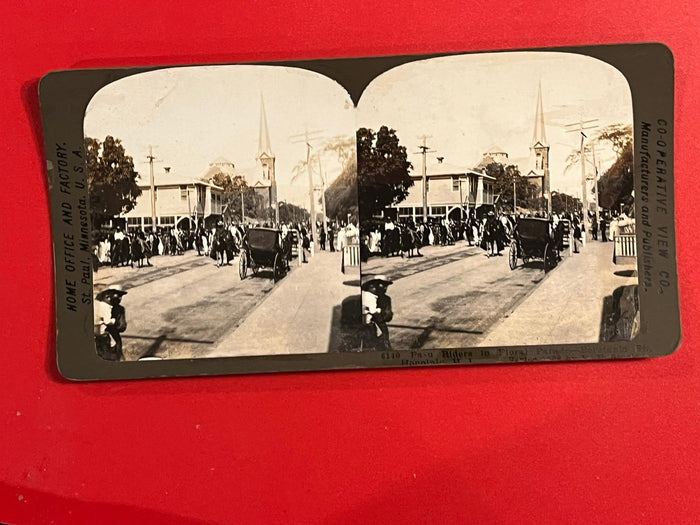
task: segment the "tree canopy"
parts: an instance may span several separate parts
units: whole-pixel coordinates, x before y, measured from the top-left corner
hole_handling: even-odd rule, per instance
[[[212,183],[222,188],[223,190],[222,204],[228,213],[233,216],[242,219],[242,211],[244,211],[246,216],[258,219],[268,219],[268,215],[267,211],[263,209],[263,197],[256,193],[254,189],[249,187],[245,179],[242,175],[234,175],[233,177],[219,170],[211,179]]]
[[[498,196],[496,207],[505,211],[513,211],[513,187],[515,182],[516,200],[515,204],[520,208],[525,208],[533,210],[540,210],[542,205],[539,186],[531,182],[527,177],[523,177],[516,165],[504,165],[498,162],[494,162],[484,166],[484,173],[495,178],[494,187],[494,194]]]
[[[279,204],[279,221],[285,223],[303,223],[309,221],[310,215],[306,209],[288,202],[281,201]]]
[[[633,138],[631,125],[613,124],[604,128],[594,136],[590,137],[589,143],[593,145],[606,143],[610,144],[617,157],[615,162],[598,178],[598,200],[599,206],[609,209],[619,209],[621,205],[630,205],[633,201],[632,192],[634,188]],[[567,159],[567,170],[580,161],[580,150],[574,150]]]
[[[632,193],[634,189],[634,182],[633,171],[634,167],[633,152],[633,139],[631,127],[618,124],[604,128],[597,140],[610,142],[617,156],[616,160],[598,180],[598,198],[600,207],[611,209],[618,209],[623,205],[629,205],[633,203]]]
[[[137,199],[143,193],[137,184],[138,174],[134,169],[133,158],[126,153],[121,141],[108,135],[102,143],[96,138],[85,137],[85,145],[88,173],[88,186],[90,201],[90,211],[93,227],[99,228],[104,221],[112,217],[116,217],[133,209]]]
[[[341,174],[330,184],[325,193],[327,217],[338,220],[347,220],[347,214],[358,216],[357,157],[355,143],[352,137],[342,137],[330,141],[323,148],[322,152],[335,152],[342,167]]]
[[[358,197],[361,219],[367,219],[380,212],[388,206],[397,204],[405,199],[414,183],[410,176],[412,165],[407,159],[406,147],[400,145],[396,131],[385,126],[381,126],[378,132],[365,128],[360,128],[357,132],[357,160],[358,182]]]

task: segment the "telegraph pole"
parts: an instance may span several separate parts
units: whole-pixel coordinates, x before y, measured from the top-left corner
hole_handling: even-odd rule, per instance
[[[581,119],[578,123],[566,124],[567,132],[577,132],[581,134],[580,147],[581,176],[583,219],[587,236],[590,229],[590,222],[588,217],[587,188],[587,183],[585,159],[585,140],[587,137],[584,131],[598,128],[594,125],[587,125],[598,121],[598,119],[591,119],[585,121]]]
[[[306,164],[309,182],[309,193],[312,235],[314,247],[318,239],[317,234],[315,204],[313,179],[310,160],[312,147],[310,141],[321,137],[311,137],[311,135],[322,133],[319,131],[314,131],[310,132],[306,129],[305,133],[292,136],[291,138],[303,138],[303,141],[306,145]],[[295,140],[291,143],[300,143],[302,140]]]
[[[327,236],[328,229],[327,225],[326,202],[325,196],[326,186],[326,179],[323,172],[321,161],[321,156],[320,151],[318,154],[319,172],[321,179],[321,192],[322,190],[321,199],[323,219],[323,231]]]
[[[594,182],[594,186],[593,190],[595,206],[595,220],[598,225],[600,220],[599,213],[599,206],[598,183],[598,167],[596,161],[595,148],[595,144],[591,142],[591,148],[594,170],[593,180]]]
[[[422,140],[422,144],[419,148],[422,156],[422,196],[423,218],[424,224],[427,224],[428,218],[427,193],[427,175],[426,154],[430,152],[434,152],[437,150],[431,150],[426,144],[427,139],[433,137],[428,135],[424,135],[420,137]]]
[[[151,208],[152,228],[152,232],[156,233],[157,230],[156,225],[156,199],[155,195],[154,172],[154,167],[153,165],[155,158],[153,155],[152,147],[153,146],[149,145],[149,153],[147,157],[149,163],[150,175],[150,186]]]

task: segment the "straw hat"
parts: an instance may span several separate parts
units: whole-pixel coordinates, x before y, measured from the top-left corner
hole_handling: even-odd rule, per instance
[[[394,282],[385,275],[383,274],[379,274],[377,275],[366,275],[361,278],[361,288],[365,289],[366,286],[373,282],[382,282],[388,285],[392,284]]]
[[[120,284],[112,284],[114,285],[109,285],[96,296],[97,300],[101,300],[105,297],[110,294],[116,294],[122,296],[128,293]]]

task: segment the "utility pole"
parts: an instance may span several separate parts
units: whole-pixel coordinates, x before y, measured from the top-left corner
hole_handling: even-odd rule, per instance
[[[587,237],[590,230],[590,222],[588,216],[587,189],[587,183],[585,159],[585,140],[587,137],[584,131],[598,128],[594,125],[587,125],[598,121],[598,119],[582,120],[581,118],[578,123],[566,124],[567,132],[577,132],[581,134],[580,147],[581,177],[583,217]]]
[[[153,149],[151,145],[149,145],[149,153],[147,157],[149,163],[150,175],[150,186],[151,208],[152,230],[155,234],[157,230],[156,225],[156,198],[155,194],[154,171],[154,167],[153,165],[155,158],[153,155]]]
[[[323,172],[321,161],[321,152],[318,153],[319,172],[321,179],[321,199],[323,219],[323,231],[327,236],[328,229],[327,225],[326,202],[325,196],[326,186],[326,179]]]
[[[244,224],[245,220],[244,205],[244,190],[242,184],[240,188],[241,202],[241,224]]]
[[[598,225],[600,220],[599,213],[599,205],[598,182],[598,168],[596,160],[595,149],[595,144],[591,142],[591,149],[594,169],[593,182],[594,186],[593,190],[595,206],[595,220]]]
[[[513,199],[513,210],[514,214],[517,214],[516,198],[516,179],[517,178],[513,177],[513,194],[514,192]]]
[[[422,196],[423,218],[424,224],[427,224],[428,217],[427,194],[428,191],[427,186],[427,175],[426,154],[430,152],[434,152],[437,150],[431,150],[426,144],[427,139],[433,137],[428,135],[424,135],[418,138],[422,138],[422,144],[419,148],[422,156]]]
[[[321,137],[312,137],[311,135],[319,134],[322,131],[314,131],[310,132],[307,130],[302,134],[294,135],[289,138],[303,138],[303,140],[296,140],[291,143],[297,143],[304,142],[306,145],[306,164],[309,182],[310,218],[314,247],[318,240],[317,233],[315,208],[314,187],[310,160],[311,158],[311,151],[312,147],[309,141],[317,139]]]

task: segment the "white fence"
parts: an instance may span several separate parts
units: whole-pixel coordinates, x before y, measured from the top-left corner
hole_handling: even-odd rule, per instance
[[[355,266],[359,267],[360,263],[360,248],[359,244],[351,244],[343,247],[343,257],[342,261],[341,270],[344,274],[347,267]]]
[[[634,262],[637,256],[636,243],[636,234],[619,234],[615,236],[614,243],[615,243],[614,250],[614,256],[613,261],[617,264],[627,262]]]

